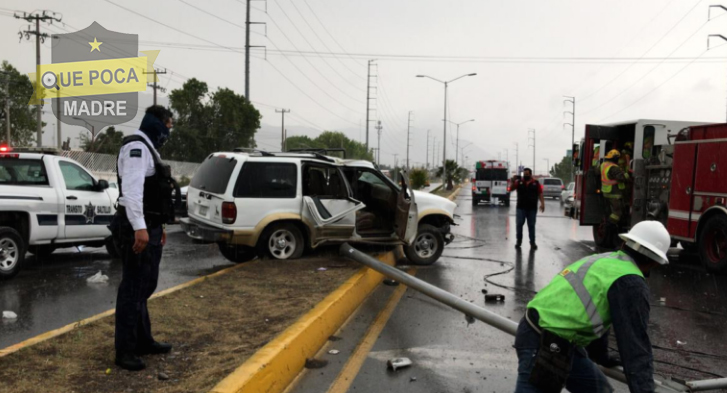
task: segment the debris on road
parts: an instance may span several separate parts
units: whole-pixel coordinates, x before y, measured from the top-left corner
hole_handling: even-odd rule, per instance
[[[332,355],[336,355],[340,353],[340,351],[335,349],[331,349],[333,350],[329,350],[328,353]]]
[[[158,375],[158,379],[162,381],[164,381],[169,380],[169,376],[165,373],[164,372],[160,372]]]
[[[489,294],[485,295],[485,301],[488,302],[500,302],[505,300],[505,296],[500,294]]]
[[[483,289],[480,291],[484,294],[488,294],[488,290],[487,289]]]
[[[383,283],[388,286],[398,286],[399,284],[400,283],[392,279],[386,279],[382,281],[384,282]]]
[[[17,319],[17,315],[15,312],[11,311],[3,311],[2,318],[5,319]]]
[[[341,339],[340,337],[336,336],[330,336],[328,339],[328,340],[333,342],[340,341]]]
[[[413,376],[410,378],[410,382],[415,382],[417,379],[417,377]]]
[[[95,275],[92,276],[87,278],[87,282],[90,283],[104,283],[108,282],[109,278],[108,276],[102,274],[102,271],[98,271]]]
[[[408,367],[412,365],[412,361],[408,358],[403,357],[401,358],[396,358],[392,359],[387,362],[388,367],[394,371],[397,371],[397,369]]]
[[[327,268],[323,267],[320,267],[315,270],[319,271],[327,271]]]
[[[327,360],[311,359],[306,359],[305,366],[306,369],[319,369],[324,367],[327,366],[328,362]]]
[[[687,342],[683,342],[678,340],[676,342],[678,346],[683,346],[687,344]]]

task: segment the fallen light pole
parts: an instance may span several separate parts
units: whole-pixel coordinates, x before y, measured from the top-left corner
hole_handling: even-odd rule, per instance
[[[455,309],[464,313],[468,322],[472,323],[476,319],[514,336],[516,332],[518,324],[513,321],[475,305],[424,281],[414,277],[396,268],[383,263],[374,258],[351,247],[347,242],[341,245],[339,252],[343,256],[349,258],[407,286]],[[656,391],[665,393],[702,391],[727,387],[727,378],[679,383],[673,380],[665,380],[655,379]],[[605,368],[599,366],[606,376],[624,383],[626,379],[621,367],[613,368]]]

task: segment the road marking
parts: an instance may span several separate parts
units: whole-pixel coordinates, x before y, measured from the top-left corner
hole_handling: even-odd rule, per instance
[[[400,284],[395,290],[387,302],[385,306],[376,317],[369,327],[364,336],[336,378],[327,391],[329,393],[343,393],[347,392],[356,376],[359,372],[364,362],[397,306],[407,288],[404,284]],[[416,275],[416,268],[408,269],[408,274],[412,275]]]

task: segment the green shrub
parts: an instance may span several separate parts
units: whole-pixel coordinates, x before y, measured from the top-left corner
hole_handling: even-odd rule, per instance
[[[409,173],[409,177],[412,188],[416,190],[423,188],[427,182],[428,174],[427,170],[423,168],[413,168]]]

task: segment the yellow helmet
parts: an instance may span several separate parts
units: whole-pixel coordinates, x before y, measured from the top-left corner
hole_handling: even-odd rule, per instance
[[[609,159],[618,158],[620,157],[620,152],[616,149],[611,149],[613,150],[609,151],[605,157],[605,159]]]

